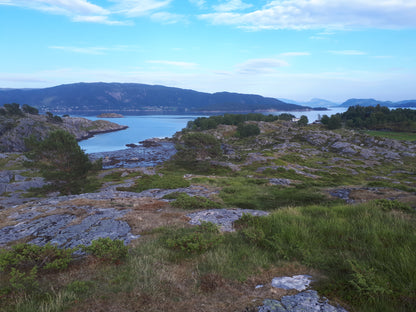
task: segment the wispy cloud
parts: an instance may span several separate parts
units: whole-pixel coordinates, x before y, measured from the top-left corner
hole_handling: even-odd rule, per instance
[[[238,11],[243,10],[249,8],[253,6],[252,4],[244,3],[243,1],[239,0],[229,0],[225,2],[217,5],[214,5],[213,8],[216,11],[223,12]]]
[[[151,15],[151,19],[157,22],[164,24],[172,24],[177,23],[181,21],[186,21],[186,17],[183,15],[170,13],[168,12],[157,12]]]
[[[84,54],[97,55],[103,55],[107,53],[108,52],[114,51],[123,52],[136,51],[140,48],[137,47],[124,45],[115,45],[117,46],[105,47],[101,47],[97,46],[87,47],[65,46],[50,46],[49,48],[63,51],[67,52]]]
[[[281,53],[280,56],[308,56],[311,54],[308,52],[284,52],[286,53]]]
[[[21,7],[35,10],[57,15],[63,15],[68,17],[75,22],[81,22],[98,23],[110,25],[127,25],[133,23],[127,19],[153,14],[157,11],[164,8],[170,4],[173,0],[110,0],[111,4],[107,3],[106,7],[94,4],[87,0],[4,0],[0,0],[0,5],[8,5]]]
[[[260,9],[245,13],[216,12],[207,14],[199,15],[201,19],[209,21],[214,24],[231,25],[252,30],[271,29],[337,29],[360,28],[381,28],[385,29],[394,28],[416,28],[416,1],[392,0],[369,0],[365,1],[361,0],[321,0],[317,1],[301,0],[275,0],[269,2]]]
[[[359,55],[366,55],[367,53],[362,51],[356,50],[332,50],[327,52],[332,54],[339,55],[352,55],[350,56]]]
[[[278,59],[272,58],[263,58],[261,59],[251,59],[244,62],[236,66],[238,72],[245,74],[259,74],[274,73],[276,70],[276,68],[284,67],[290,65],[286,61]]]
[[[201,8],[205,7],[206,1],[204,0],[189,0],[190,3],[197,6],[197,7]]]
[[[147,63],[154,64],[164,65],[171,66],[187,68],[193,68],[198,66],[198,64],[197,63],[187,62],[178,61],[160,60],[148,60]]]
[[[138,17],[146,15],[157,10],[162,9],[169,5],[173,0],[162,0],[164,1],[158,0],[113,0],[117,4],[111,8],[114,13],[122,14],[128,17]]]

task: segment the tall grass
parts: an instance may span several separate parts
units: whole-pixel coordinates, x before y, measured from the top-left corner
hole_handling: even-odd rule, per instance
[[[363,205],[326,207],[313,206],[293,209],[281,209],[268,217],[256,218],[247,216],[240,222],[243,226],[242,232],[258,232],[256,244],[266,252],[276,256],[276,260],[280,259],[295,260],[324,272],[330,279],[319,282],[319,290],[325,294],[338,296],[351,303],[360,311],[366,311],[374,309],[390,311],[410,311],[416,305],[416,232],[414,215],[396,211],[387,212],[373,203]],[[245,235],[246,242],[253,242],[252,235]]]

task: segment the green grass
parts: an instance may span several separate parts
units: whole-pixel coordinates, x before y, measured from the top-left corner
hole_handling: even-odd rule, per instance
[[[349,206],[341,205],[328,208],[316,206],[282,209],[267,217],[260,218],[246,217],[241,223],[246,232],[249,228],[258,232],[256,244],[266,252],[280,259],[299,262],[322,271],[329,279],[318,282],[317,290],[329,296],[336,296],[350,303],[359,311],[411,311],[416,301],[416,260],[415,256],[416,240],[415,215],[411,214],[386,212],[374,202],[365,205]],[[253,243],[252,235],[246,235],[246,243]]]
[[[222,206],[220,203],[212,201],[204,197],[198,196],[189,196],[188,194],[184,193],[172,193],[163,197],[166,199],[176,199],[170,203],[172,207],[184,209],[198,209],[217,208],[221,208]]]
[[[281,207],[301,205],[311,205],[320,203],[324,203],[328,201],[323,194],[320,193],[319,190],[313,188],[307,189],[299,187],[290,187],[268,186],[266,180],[246,179],[228,179],[228,185],[224,186],[220,194],[220,198],[224,201],[225,205],[232,207],[236,207],[248,209],[271,210],[276,209]]]
[[[369,135],[377,137],[381,137],[399,140],[412,141],[416,141],[416,133],[410,132],[403,132],[383,131],[377,131],[369,130],[364,132],[365,133]]]
[[[130,187],[119,187],[116,189],[122,191],[141,192],[148,189],[153,189],[157,188],[164,189],[170,189],[181,188],[190,186],[190,183],[181,176],[172,174],[166,174],[162,176],[156,175],[144,175],[136,181],[134,185]]]
[[[161,297],[172,305],[200,293],[199,283],[203,277],[216,276],[222,280],[243,282],[261,272],[291,263],[302,265],[321,273],[313,287],[322,295],[340,300],[349,305],[348,311],[412,311],[416,303],[416,214],[396,202],[377,201],[359,205],[311,206],[282,208],[265,217],[244,216],[238,223],[238,232],[219,234],[213,226],[177,228],[167,227],[156,230],[141,239],[141,243],[129,251],[123,263],[111,264],[103,262],[91,270],[83,269],[81,281],[73,269],[65,278],[57,278],[52,284],[48,275],[43,276],[36,291],[31,293],[18,293],[13,297],[0,297],[0,303],[4,311],[40,311],[62,311],[91,300],[96,303],[110,304],[113,299],[123,303],[123,307],[128,310],[139,304],[146,310],[157,310],[156,305]]]

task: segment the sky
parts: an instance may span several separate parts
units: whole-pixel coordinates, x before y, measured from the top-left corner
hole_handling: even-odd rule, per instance
[[[312,98],[321,98],[340,103],[350,98],[371,98],[395,101],[416,99],[416,0],[152,0],[0,0],[0,88],[41,88],[76,82],[128,82],[163,85],[213,93],[222,91],[257,94],[270,97],[306,101]]]

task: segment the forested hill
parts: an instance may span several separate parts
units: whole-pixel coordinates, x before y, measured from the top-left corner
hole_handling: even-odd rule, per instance
[[[233,112],[284,111],[305,110],[304,106],[293,104],[288,104],[274,98],[263,97],[259,95],[241,94],[224,92],[211,94],[184,89],[161,86],[130,83],[76,83],[41,89],[0,89],[0,104],[16,102],[31,105],[44,112],[48,111],[55,113],[89,113],[94,114],[98,112],[117,112],[125,114],[146,113],[200,113]]]
[[[382,106],[403,108],[410,107],[416,107],[416,100],[406,100],[397,102],[385,101],[381,101],[373,99],[350,99],[339,105],[342,107],[349,107],[358,105],[363,107],[380,105]]]

